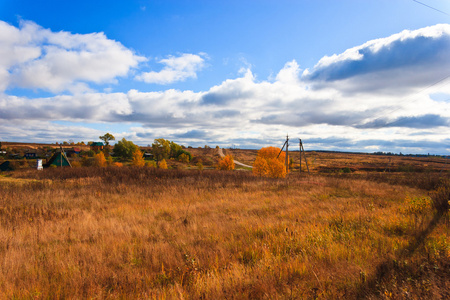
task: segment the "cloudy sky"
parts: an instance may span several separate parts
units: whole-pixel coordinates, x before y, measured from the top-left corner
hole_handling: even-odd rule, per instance
[[[97,141],[99,136],[109,132],[118,139],[125,138],[141,145],[151,144],[155,138],[166,138],[188,146],[219,145],[223,147],[258,148],[265,146],[281,146],[287,133],[295,144],[301,137],[307,150],[323,150],[450,154],[450,1],[444,0],[315,0],[242,0],[236,1],[186,0],[70,1],[0,0],[0,141],[34,142]]]

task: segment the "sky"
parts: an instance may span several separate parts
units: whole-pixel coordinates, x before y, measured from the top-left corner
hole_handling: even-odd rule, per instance
[[[300,137],[306,150],[449,154],[450,146],[450,1],[446,0],[276,0],[205,1],[195,0],[132,0],[122,1],[0,0],[0,141],[50,143],[69,141],[100,141],[98,137],[108,132],[119,140],[124,138],[142,146],[150,145],[156,138],[165,138],[186,146],[214,146],[256,149],[267,146],[282,146],[287,134],[291,140],[291,149],[295,149]]]

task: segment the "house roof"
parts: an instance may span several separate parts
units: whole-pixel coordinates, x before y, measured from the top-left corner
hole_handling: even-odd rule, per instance
[[[57,167],[62,166],[67,166],[71,167],[71,165],[68,159],[65,154],[61,152],[58,152],[54,154],[45,165],[45,167],[49,167],[49,166],[53,165]]]

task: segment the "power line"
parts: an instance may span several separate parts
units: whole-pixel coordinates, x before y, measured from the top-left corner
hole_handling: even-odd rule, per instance
[[[438,9],[428,5],[419,1],[416,0],[412,0],[415,2],[429,8],[439,12],[448,16],[450,16],[450,14],[447,13]]]

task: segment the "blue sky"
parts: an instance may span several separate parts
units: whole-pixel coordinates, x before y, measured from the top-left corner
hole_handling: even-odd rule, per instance
[[[185,145],[254,148],[282,145],[286,132],[293,138],[302,138],[306,149],[375,152],[432,153],[447,154],[450,150],[450,77],[450,2],[430,0],[300,1],[23,1],[0,0],[0,140],[28,142],[95,141],[106,132],[142,145],[152,144],[153,139],[163,137]]]

